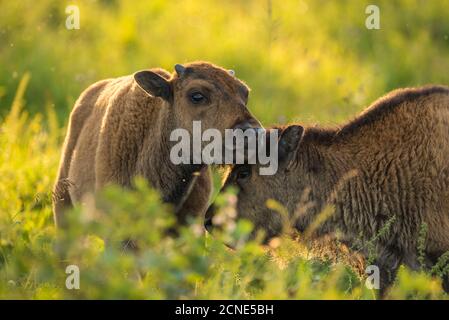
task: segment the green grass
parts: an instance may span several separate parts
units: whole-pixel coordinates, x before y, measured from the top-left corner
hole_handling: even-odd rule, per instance
[[[233,252],[222,244],[227,238],[244,239],[250,228],[243,221],[218,238],[207,237],[201,231],[202,221],[195,221],[181,229],[178,238],[167,237],[165,230],[173,223],[170,208],[160,203],[158,195],[139,180],[136,191],[126,192],[112,187],[99,196],[97,207],[76,208],[70,230],[57,235],[52,221],[51,194],[70,108],[82,90],[96,80],[128,74],[143,68],[159,66],[172,70],[174,64],[194,60],[208,60],[234,70],[252,89],[249,107],[264,124],[301,120],[310,123],[339,123],[353,116],[376,98],[394,88],[432,83],[449,84],[449,19],[449,1],[376,1],[381,10],[381,30],[367,30],[364,25],[366,1],[201,1],[75,1],[81,9],[81,30],[65,30],[65,3],[57,0],[27,1],[0,1],[0,298],[173,298],[349,299],[374,299],[374,292],[367,289],[343,259],[336,264],[309,258],[303,246],[285,238],[277,248],[265,248],[253,242],[242,245]],[[402,268],[388,298],[397,299],[447,299],[440,289],[440,280],[422,272],[417,273]],[[67,290],[65,268],[72,264],[78,265],[81,273],[81,290]],[[132,235],[143,249],[138,255],[122,251],[119,241]],[[222,199],[227,211],[226,201],[232,194]]]

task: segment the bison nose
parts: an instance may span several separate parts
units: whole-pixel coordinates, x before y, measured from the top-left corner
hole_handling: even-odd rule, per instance
[[[248,130],[255,130],[256,135],[258,135],[264,132],[265,132],[265,130],[261,125],[260,123],[253,119],[250,120],[241,122],[234,126],[233,129],[242,129],[243,131]]]
[[[252,128],[252,126],[250,122],[248,121],[243,121],[245,122],[241,122],[234,126],[234,129],[240,129],[244,130]]]
[[[206,230],[210,233],[212,232],[213,226],[212,219],[214,215],[216,210],[216,206],[213,204],[211,204],[208,209],[205,215],[205,221],[204,226]]]
[[[244,130],[251,129],[258,129],[262,128],[261,124],[257,121],[253,119],[248,120],[244,121],[243,121],[236,124],[233,129],[240,129]]]
[[[205,221],[204,226],[206,230],[210,233],[212,232],[213,225],[212,224],[212,218],[210,217],[211,218],[206,218]]]

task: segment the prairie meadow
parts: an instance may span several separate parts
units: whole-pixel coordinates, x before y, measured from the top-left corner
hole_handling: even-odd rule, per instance
[[[220,238],[204,234],[202,219],[192,220],[185,226],[177,227],[178,237],[170,236],[167,231],[174,226],[173,208],[161,201],[160,196],[141,179],[136,179],[136,189],[128,192],[112,186],[99,194],[95,206],[76,207],[71,214],[71,226],[66,232],[57,232],[53,220],[51,191],[55,180],[69,115],[76,99],[86,87],[98,80],[126,75],[145,68],[161,67],[172,72],[175,64],[198,60],[209,61],[234,71],[251,89],[248,108],[265,126],[296,121],[334,125],[350,119],[376,99],[395,88],[417,86],[431,83],[449,85],[449,1],[398,0],[354,1],[276,1],[192,1],[146,1],[92,0],[74,1],[45,0],[0,1],[0,299],[376,299],[376,293],[366,285],[366,277],[357,273],[345,252],[332,259],[317,259],[300,242],[287,238],[276,239],[268,246],[262,246],[255,241],[244,241],[252,226],[246,221],[228,225]],[[431,271],[412,271],[402,266],[387,299],[449,299],[441,289],[441,281],[436,275],[442,269],[437,266]],[[373,3],[379,8],[379,29],[368,29],[366,8]],[[218,199],[223,211],[232,214],[235,197],[232,192]],[[141,250],[137,253],[124,251],[120,241],[130,237],[137,241]],[[69,28],[67,20],[73,12],[67,6],[76,6],[79,10],[79,28]],[[238,242],[237,248],[231,251],[223,243],[230,237]],[[216,173],[214,181],[215,190],[220,189],[220,177]],[[79,280],[69,277],[79,271]]]

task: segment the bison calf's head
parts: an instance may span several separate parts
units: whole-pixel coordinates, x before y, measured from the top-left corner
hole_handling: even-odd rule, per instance
[[[134,76],[135,80],[142,90],[153,96],[163,99],[166,108],[169,108],[169,112],[172,129],[182,128],[188,130],[192,135],[192,122],[201,121],[202,129],[218,129],[223,135],[225,129],[242,128],[257,128],[261,125],[252,115],[247,108],[249,89],[242,81],[235,77],[234,72],[205,62],[194,62],[184,65],[176,64],[173,74],[148,70],[137,72]]]
[[[261,175],[259,170],[262,164],[246,164],[234,166],[228,175],[221,191],[222,192],[231,187],[237,190],[237,196],[236,209],[237,213],[236,218],[249,220],[253,224],[254,228],[251,236],[254,237],[260,230],[264,235],[264,243],[273,237],[280,235],[289,222],[290,214],[295,210],[295,206],[301,193],[298,189],[298,179],[294,179],[290,173],[293,167],[298,171],[297,160],[297,153],[303,133],[303,127],[295,125],[287,128],[281,133],[277,144],[278,164],[278,169],[276,173],[272,175]],[[206,212],[205,227],[210,233],[215,228],[220,226],[215,222],[223,219],[216,219],[218,213],[213,203]],[[280,203],[282,209],[276,208]],[[303,184],[305,189],[306,183]]]

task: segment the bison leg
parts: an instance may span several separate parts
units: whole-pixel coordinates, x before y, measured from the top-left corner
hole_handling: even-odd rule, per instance
[[[395,280],[399,267],[402,261],[401,257],[395,249],[386,248],[381,250],[377,258],[372,265],[376,265],[379,269],[380,282],[379,293],[379,298],[384,299],[389,289]]]
[[[52,197],[53,203],[53,209],[55,222],[57,227],[64,227],[64,212],[68,209],[72,207],[72,203],[69,192],[69,188],[71,184],[67,179],[61,179],[57,181],[57,182],[54,188]]]
[[[443,277],[443,279],[442,286],[444,291],[449,294],[449,274],[445,274]]]

